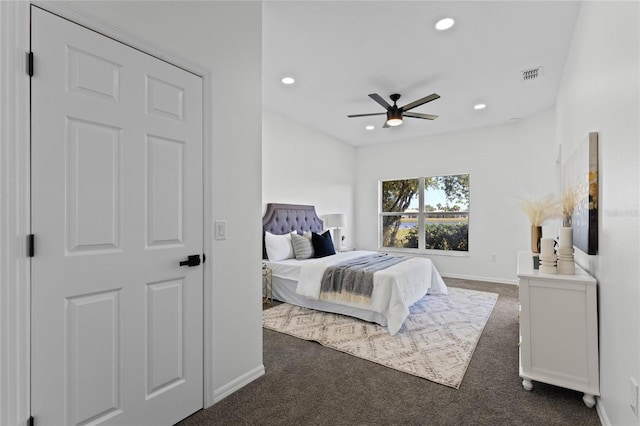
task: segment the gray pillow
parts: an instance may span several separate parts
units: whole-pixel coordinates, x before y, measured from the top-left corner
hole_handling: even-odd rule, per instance
[[[292,233],[291,238],[294,252],[296,259],[301,260],[312,258],[314,254],[312,242],[310,238]]]

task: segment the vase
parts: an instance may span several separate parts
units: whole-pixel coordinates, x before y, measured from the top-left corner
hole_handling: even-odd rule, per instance
[[[573,231],[572,227],[561,227],[559,230],[559,238],[558,259],[557,266],[559,274],[568,275],[574,275],[575,273],[574,253],[573,242]]]
[[[566,227],[571,227],[572,225],[572,214],[564,214],[563,217],[563,226]]]
[[[531,227],[531,249],[532,253],[540,253],[540,240],[542,237],[542,227],[533,225]]]

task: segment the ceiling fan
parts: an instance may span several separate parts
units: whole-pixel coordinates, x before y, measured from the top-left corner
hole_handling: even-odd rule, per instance
[[[364,114],[348,115],[349,118],[369,116],[380,115],[387,115],[387,119],[384,124],[383,128],[391,127],[400,125],[403,121],[403,117],[419,118],[422,119],[433,120],[437,118],[437,115],[408,112],[406,112],[412,109],[441,97],[437,94],[432,94],[400,107],[397,106],[396,102],[400,99],[401,95],[399,94],[394,94],[390,95],[390,99],[394,102],[392,106],[379,95],[375,93],[367,95],[387,110],[386,113],[372,113]]]

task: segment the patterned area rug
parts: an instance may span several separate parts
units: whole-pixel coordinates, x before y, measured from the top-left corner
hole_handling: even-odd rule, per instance
[[[486,323],[498,298],[498,294],[449,287],[449,295],[427,295],[410,307],[410,314],[397,334],[392,337],[384,327],[347,316],[317,311],[284,303],[263,311],[263,327],[288,334],[302,339],[316,341],[325,346],[407,373],[441,384],[458,389]]]

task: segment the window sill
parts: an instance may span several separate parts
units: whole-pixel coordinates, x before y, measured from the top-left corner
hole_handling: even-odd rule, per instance
[[[378,251],[381,252],[388,253],[409,254],[417,256],[430,256],[428,257],[436,256],[453,257],[470,258],[470,252],[439,250],[430,250],[408,249],[388,247],[379,247]]]

